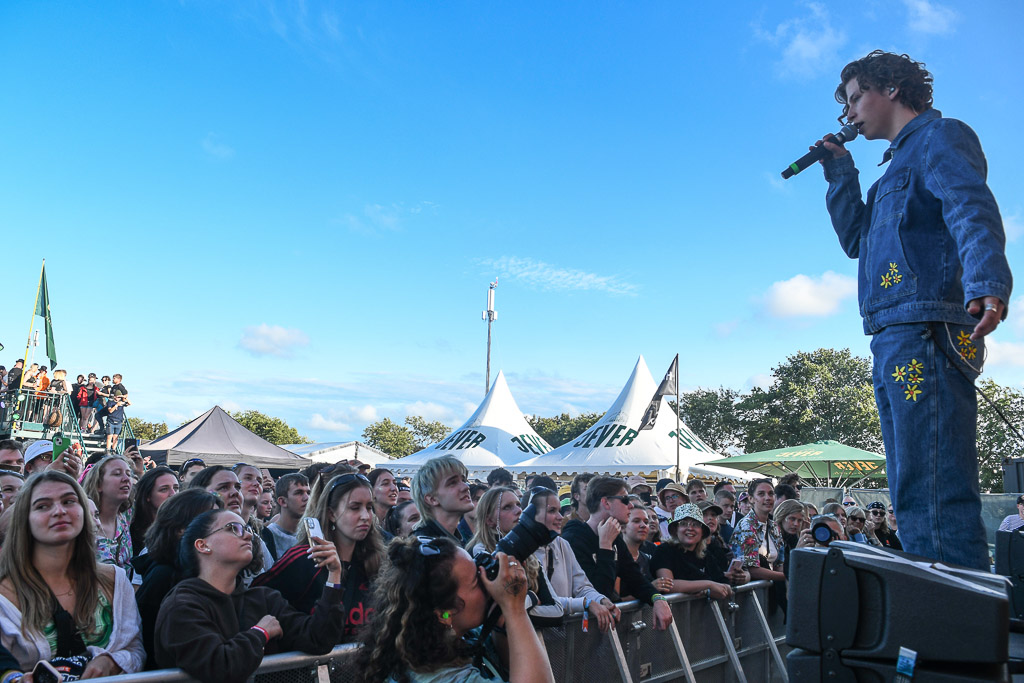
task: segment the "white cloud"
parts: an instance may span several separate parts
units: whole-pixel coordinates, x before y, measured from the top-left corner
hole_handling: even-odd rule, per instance
[[[782,56],[776,65],[779,75],[783,77],[803,79],[832,71],[840,49],[847,41],[846,34],[840,29],[834,28],[824,4],[809,1],[806,5],[808,11],[806,15],[782,22],[772,30],[768,31],[755,27],[755,34],[760,38],[781,48]]]
[[[1001,341],[991,336],[985,338],[986,355],[985,366],[992,366],[1015,367],[1024,367],[1024,343],[1018,342],[1013,342]]]
[[[759,387],[766,390],[770,388],[774,382],[774,377],[772,374],[764,373],[760,373],[752,376],[745,381],[745,389],[749,391],[755,387]]]
[[[446,423],[453,418],[452,409],[433,402],[425,401],[418,401],[407,405],[403,408],[408,416],[418,415],[429,421],[439,420]]]
[[[640,286],[624,281],[619,275],[600,275],[575,269],[559,267],[529,258],[522,258],[511,256],[505,256],[500,258],[483,260],[481,264],[489,269],[496,270],[498,276],[521,281],[530,286],[545,291],[599,291],[617,295],[636,296]]]
[[[263,323],[262,325],[246,327],[240,342],[240,346],[256,356],[270,355],[280,357],[291,357],[297,347],[306,346],[309,342],[308,336],[299,329],[288,329],[280,326]]]
[[[363,206],[361,213],[346,213],[338,222],[355,232],[367,234],[389,233],[401,231],[406,217],[419,215],[427,211],[436,211],[438,204],[428,201],[422,201],[409,206],[403,203],[394,203],[387,205],[376,203],[370,203]]]
[[[843,300],[856,294],[857,284],[855,278],[828,271],[819,277],[815,277],[799,274],[788,280],[773,283],[765,296],[765,302],[771,314],[780,317],[815,316],[826,316],[836,313]]]
[[[925,0],[903,0],[908,12],[908,26],[911,31],[938,35],[952,33],[955,29],[956,22],[959,17],[955,11],[947,7]]]
[[[313,429],[331,432],[348,433],[352,431],[352,426],[342,421],[325,417],[319,413],[313,413],[309,421],[309,426]]]
[[[233,157],[235,153],[234,149],[228,145],[220,141],[218,136],[211,132],[201,141],[201,145],[204,152],[208,155],[217,159],[225,160]]]

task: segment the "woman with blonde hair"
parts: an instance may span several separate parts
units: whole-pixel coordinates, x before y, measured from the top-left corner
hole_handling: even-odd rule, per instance
[[[651,569],[657,577],[672,580],[672,592],[695,593],[705,592],[709,597],[724,600],[733,596],[733,589],[719,567],[707,561],[706,549],[712,532],[705,522],[703,514],[697,504],[687,503],[676,508],[668,529],[672,537],[657,547],[651,561]]]
[[[96,534],[96,558],[100,563],[113,564],[124,569],[131,576],[134,572],[131,563],[133,551],[129,520],[127,512],[130,508],[133,483],[131,475],[132,467],[122,456],[110,454],[101,458],[86,474],[83,484],[85,493],[97,506],[100,521]]]
[[[368,478],[360,473],[348,473],[319,478],[314,486],[305,515],[299,526],[298,543],[283,554],[270,570],[256,579],[252,585],[277,589],[296,610],[309,614],[326,585],[343,590],[342,599],[347,615],[342,641],[352,640],[365,624],[367,615],[372,609],[369,600],[372,581],[376,578],[385,555],[383,543],[374,508],[373,489]],[[328,571],[311,556],[316,549],[333,547],[341,560],[341,580],[336,585],[328,583]],[[311,535],[307,519],[316,519],[324,537]]]
[[[85,491],[74,479],[64,473],[46,470],[28,479],[12,509],[10,527],[0,554],[0,641],[18,660],[23,670],[28,671],[40,660],[62,659],[61,663],[86,678],[141,671],[145,659],[140,630],[140,619],[131,583],[122,568],[96,562],[93,524],[87,512]]]

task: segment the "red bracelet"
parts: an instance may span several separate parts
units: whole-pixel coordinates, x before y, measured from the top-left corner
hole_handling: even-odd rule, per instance
[[[252,630],[256,630],[264,636],[266,643],[269,643],[270,637],[268,633],[264,628],[257,625],[251,627]]]

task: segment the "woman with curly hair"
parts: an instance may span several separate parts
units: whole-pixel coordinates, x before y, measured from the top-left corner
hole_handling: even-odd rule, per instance
[[[140,621],[131,584],[121,567],[96,562],[94,526],[87,512],[85,492],[74,478],[48,469],[29,478],[11,510],[10,527],[0,555],[0,643],[16,657],[22,670],[29,671],[40,660],[62,659],[61,663],[86,678],[138,672],[145,658],[140,633]]]
[[[376,583],[375,602],[381,607],[372,618],[372,628],[365,630],[357,667],[362,683],[419,683],[457,681],[461,683],[481,683],[490,679],[472,664],[473,647],[463,636],[483,623],[490,597],[502,611],[508,644],[509,682],[514,683],[553,683],[553,678],[546,652],[525,611],[526,576],[518,561],[498,552],[499,571],[494,581],[489,580],[484,569],[477,567],[467,553],[448,538],[415,537],[396,539],[388,546],[388,560]],[[493,675],[496,670],[494,664],[484,659],[481,665]]]
[[[293,607],[303,613],[310,613],[321,591],[328,581],[326,568],[316,564],[310,556],[319,547],[335,548],[341,560],[342,575],[337,585],[343,592],[343,601],[347,614],[343,641],[352,640],[366,623],[367,615],[373,611],[369,601],[370,583],[378,573],[384,554],[380,530],[375,522],[373,494],[368,477],[357,473],[347,473],[331,477],[320,477],[307,505],[306,518],[318,521],[325,538],[311,536],[305,519],[300,523],[297,544],[284,553],[269,571],[256,579],[253,584],[277,589]]]

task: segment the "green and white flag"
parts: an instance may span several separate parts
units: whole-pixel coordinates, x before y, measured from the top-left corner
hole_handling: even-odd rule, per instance
[[[57,363],[50,311],[46,278],[45,273],[45,266],[43,266],[37,299],[36,315],[43,317],[45,322],[46,350],[46,355],[50,362],[51,370],[56,369]]]

